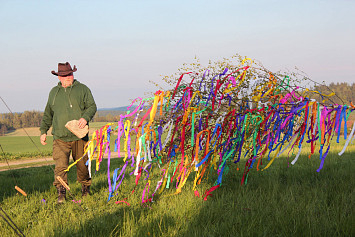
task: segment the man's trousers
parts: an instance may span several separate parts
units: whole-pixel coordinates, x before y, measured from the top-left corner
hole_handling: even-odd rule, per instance
[[[53,159],[55,162],[55,170],[54,174],[55,178],[53,185],[58,186],[62,185],[59,182],[56,177],[59,176],[68,184],[67,177],[67,172],[64,171],[68,168],[69,163],[70,151],[72,154],[73,160],[75,161],[80,158],[84,155],[84,148],[87,141],[79,140],[70,142],[66,142],[56,138],[53,142]],[[91,186],[91,179],[89,176],[89,172],[87,167],[85,164],[88,159],[87,153],[76,165],[77,169],[77,181],[86,186]]]

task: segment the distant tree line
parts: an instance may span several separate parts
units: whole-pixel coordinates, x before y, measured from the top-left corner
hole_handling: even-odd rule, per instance
[[[39,127],[43,116],[43,112],[35,111],[25,111],[22,113],[6,113],[0,114],[0,135],[4,135],[5,134],[10,130],[16,129],[24,127]]]
[[[339,82],[335,83],[333,82],[328,85],[316,85],[313,90],[317,91],[323,94],[328,95],[334,91],[335,95],[331,97],[329,97],[329,101],[327,101],[327,103],[334,104],[343,104],[350,105],[350,102],[351,103],[355,104],[355,83],[349,84],[346,82]],[[314,98],[321,102],[325,98],[319,95],[315,95]]]
[[[0,136],[4,136],[8,131],[7,126],[1,123],[0,124]]]

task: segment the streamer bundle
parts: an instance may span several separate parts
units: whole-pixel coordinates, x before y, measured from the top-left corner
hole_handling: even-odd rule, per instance
[[[188,72],[182,74],[171,91],[157,91],[154,97],[146,99],[137,98],[128,109],[134,104],[139,104],[133,111],[120,116],[120,122],[108,124],[95,132],[85,148],[89,158],[88,164],[96,157],[96,170],[98,171],[104,154],[108,154],[108,175],[109,200],[113,197],[127,173],[135,176],[135,187],[131,193],[135,191],[137,186],[143,183],[142,203],[151,202],[156,194],[162,193],[166,188],[175,187],[179,194],[190,176],[193,181],[193,192],[199,197],[197,187],[207,176],[216,178],[212,187],[206,190],[202,197],[205,201],[209,195],[221,185],[225,173],[230,170],[236,171],[240,169],[230,169],[231,165],[236,164],[241,168],[241,184],[245,183],[250,170],[264,171],[272,165],[276,158],[286,151],[290,152],[297,148],[298,152],[290,163],[294,165],[299,159],[303,145],[309,142],[311,149],[309,157],[315,153],[316,147],[319,147],[319,166],[317,173],[322,169],[330,148],[331,141],[335,135],[338,142],[342,133],[347,141],[341,155],[354,137],[354,127],[348,137],[347,120],[354,108],[346,105],[326,104],[334,93],[328,95],[291,85],[292,79],[287,75],[274,74],[262,67],[254,66],[252,60],[245,58],[238,67],[222,68],[215,74],[208,70],[202,73]],[[110,174],[111,136],[114,132],[118,136],[114,143],[115,151],[124,152],[123,165]],[[324,99],[320,102],[311,98],[316,93]],[[156,180],[152,179],[152,172],[161,176]],[[127,203],[124,198],[117,203]],[[120,146],[122,140],[124,147]],[[144,180],[140,182],[142,175]]]

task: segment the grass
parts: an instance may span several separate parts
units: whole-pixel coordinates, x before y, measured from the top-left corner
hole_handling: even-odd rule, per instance
[[[106,162],[102,163],[100,171],[93,174],[92,196],[82,199],[80,195],[81,187],[76,181],[75,166],[68,175],[73,197],[60,207],[56,203],[56,189],[52,186],[53,178],[52,166],[34,167],[0,172],[0,196],[1,206],[27,236],[291,236],[307,235],[316,236],[355,236],[354,199],[355,177],[354,173],[355,163],[353,158],[355,154],[355,147],[351,144],[344,155],[340,157],[336,154],[342,147],[344,142],[337,144],[333,141],[331,151],[320,174],[316,172],[320,162],[317,156],[318,148],[315,155],[308,159],[309,145],[305,146],[296,165],[288,167],[286,153],[275,161],[270,168],[262,172],[257,172],[254,167],[249,173],[247,185],[240,186],[244,162],[239,165],[240,171],[236,171],[236,165],[231,164],[229,172],[223,177],[223,185],[206,201],[195,196],[192,190],[193,174],[180,194],[174,196],[175,188],[167,189],[161,194],[154,197],[155,202],[145,205],[141,205],[141,196],[145,182],[141,177],[137,190],[130,196],[134,183],[135,177],[129,175],[133,168],[127,172],[124,181],[113,200],[108,203],[107,167]],[[0,143],[6,152],[17,152],[21,155],[29,149],[35,149],[29,137],[8,136],[0,138]],[[201,195],[213,185],[217,176],[212,175],[197,188]],[[0,236],[15,236],[13,230],[0,218]],[[111,164],[111,178],[114,168],[122,166],[122,159],[112,159]],[[150,177],[153,190],[161,175],[155,171]],[[27,192],[28,198],[15,193],[15,184]],[[115,204],[115,201],[125,199],[131,206]],[[82,209],[71,201],[74,198],[82,201]],[[39,144],[39,136],[31,138],[42,148],[46,148]],[[48,138],[47,148],[51,149],[51,138]],[[97,124],[98,128],[107,123]],[[298,149],[294,149],[293,156],[297,153]]]
[[[154,197],[155,201],[147,206],[141,204],[141,196],[145,183],[141,177],[137,190],[131,195],[135,177],[127,174],[114,199],[108,202],[106,163],[102,163],[100,171],[94,174],[92,187],[93,195],[84,199],[80,197],[81,187],[76,181],[76,173],[75,168],[69,172],[69,181],[75,200],[82,200],[82,209],[70,201],[61,206],[56,205],[56,190],[51,184],[53,180],[53,172],[49,166],[0,172],[0,198],[2,207],[27,236],[306,236],[354,236],[354,197],[355,177],[354,173],[355,163],[353,158],[355,152],[348,152],[339,158],[335,151],[328,156],[323,169],[320,173],[315,172],[319,165],[319,159],[315,156],[309,159],[304,154],[294,166],[288,166],[285,158],[278,158],[270,168],[262,172],[257,172],[254,168],[250,172],[247,185],[240,186],[242,171],[237,171],[233,164],[223,180],[223,185],[206,201],[195,196],[192,190],[193,179],[189,179],[181,194],[173,195],[176,189],[167,189],[159,196]],[[14,236],[14,232],[1,219],[0,228],[2,236]],[[198,188],[200,194],[213,185],[215,177],[211,175],[209,180],[205,180]],[[28,198],[15,194],[14,185],[18,185],[28,193]],[[121,159],[113,159],[111,163],[111,170],[122,165]],[[154,189],[160,174],[150,176]],[[117,204],[113,201],[125,199],[131,206]],[[47,200],[44,204],[41,199]]]
[[[52,137],[48,137],[46,146],[43,146],[40,142],[39,136],[29,136],[31,137],[23,136],[0,136],[0,144],[2,148],[5,153],[6,158],[9,160],[24,158],[28,158],[32,157],[33,158],[45,156],[50,156],[52,153],[52,144],[53,142]],[[2,151],[0,151],[0,161],[4,160],[4,155]]]

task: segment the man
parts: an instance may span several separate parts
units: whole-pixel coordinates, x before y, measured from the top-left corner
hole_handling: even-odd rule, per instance
[[[44,113],[40,129],[41,133],[40,140],[42,145],[46,145],[46,136],[48,130],[52,125],[53,143],[53,158],[55,162],[55,170],[54,172],[55,180],[53,184],[56,186],[58,193],[58,203],[65,203],[66,195],[66,190],[56,177],[59,176],[67,183],[67,172],[64,171],[68,168],[70,152],[72,152],[72,156],[75,161],[84,155],[84,149],[85,145],[88,140],[88,134],[81,139],[76,136],[65,127],[66,122],[73,120],[79,120],[79,128],[84,128],[93,117],[97,109],[94,99],[90,90],[87,86],[74,79],[73,73],[77,70],[74,64],[73,70],[70,64],[67,62],[58,64],[58,72],[52,71],[52,74],[58,76],[60,82],[50,91],[46,107]],[[88,158],[86,154],[77,164],[77,181],[82,184],[82,196],[90,195],[90,191],[91,179],[89,175],[88,169],[85,164]]]

